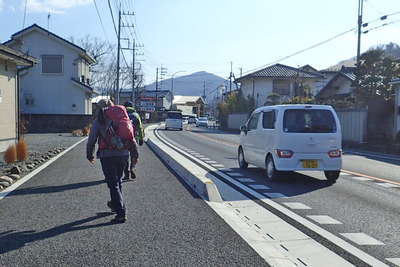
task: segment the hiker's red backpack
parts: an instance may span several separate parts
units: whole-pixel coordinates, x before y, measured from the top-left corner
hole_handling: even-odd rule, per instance
[[[128,115],[125,107],[120,105],[116,105],[105,108],[103,111],[106,119],[107,127],[105,131],[101,133],[102,137],[100,141],[99,148],[100,149],[121,150],[130,148],[133,142],[135,142],[134,136],[134,132],[133,127]]]

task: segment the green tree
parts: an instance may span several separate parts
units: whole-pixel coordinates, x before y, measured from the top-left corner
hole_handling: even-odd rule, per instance
[[[390,82],[395,78],[400,76],[400,67],[399,62],[392,57],[386,55],[383,49],[376,49],[370,50],[361,55],[360,59],[360,63],[355,73],[356,75],[356,79],[353,85],[355,88],[356,103],[360,106],[365,106],[372,100],[381,100],[388,101],[394,98],[394,90]]]

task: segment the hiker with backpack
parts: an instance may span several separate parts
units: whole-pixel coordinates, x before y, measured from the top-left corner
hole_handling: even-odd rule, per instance
[[[136,165],[138,158],[138,153],[132,125],[124,106],[114,105],[111,100],[101,100],[98,104],[99,110],[91,129],[87,144],[87,159],[94,164],[94,151],[96,143],[98,143],[98,149],[96,154],[100,161],[107,185],[110,191],[111,200],[107,202],[107,206],[116,214],[115,218],[110,222],[115,223],[124,223],[126,220],[126,210],[122,194],[122,177],[124,169],[128,164],[129,156],[131,156],[131,162]]]
[[[126,101],[124,105],[127,111],[129,117],[132,123],[134,130],[136,142],[141,146],[143,145],[144,133],[144,131],[140,116],[136,111],[131,101]],[[124,176],[123,180],[129,180],[134,179],[136,178],[135,169],[135,164],[133,164],[131,160],[130,163],[124,168]]]

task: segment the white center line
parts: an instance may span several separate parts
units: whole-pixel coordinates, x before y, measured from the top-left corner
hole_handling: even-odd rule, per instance
[[[305,216],[320,224],[342,224],[341,222],[334,219],[329,216],[323,215],[308,215],[310,216]]]
[[[310,209],[312,208],[302,203],[298,202],[284,202],[281,204],[283,204],[288,207],[292,209]]]
[[[355,243],[359,245],[383,245],[385,244],[371,237],[364,233],[340,233],[340,235],[341,235]]]

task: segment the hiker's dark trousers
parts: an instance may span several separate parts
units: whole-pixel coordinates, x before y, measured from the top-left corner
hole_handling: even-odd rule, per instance
[[[128,156],[120,156],[118,157],[104,157],[100,159],[104,176],[110,191],[111,202],[115,210],[118,215],[125,215],[125,206],[123,200],[121,187],[123,171],[128,163]]]

